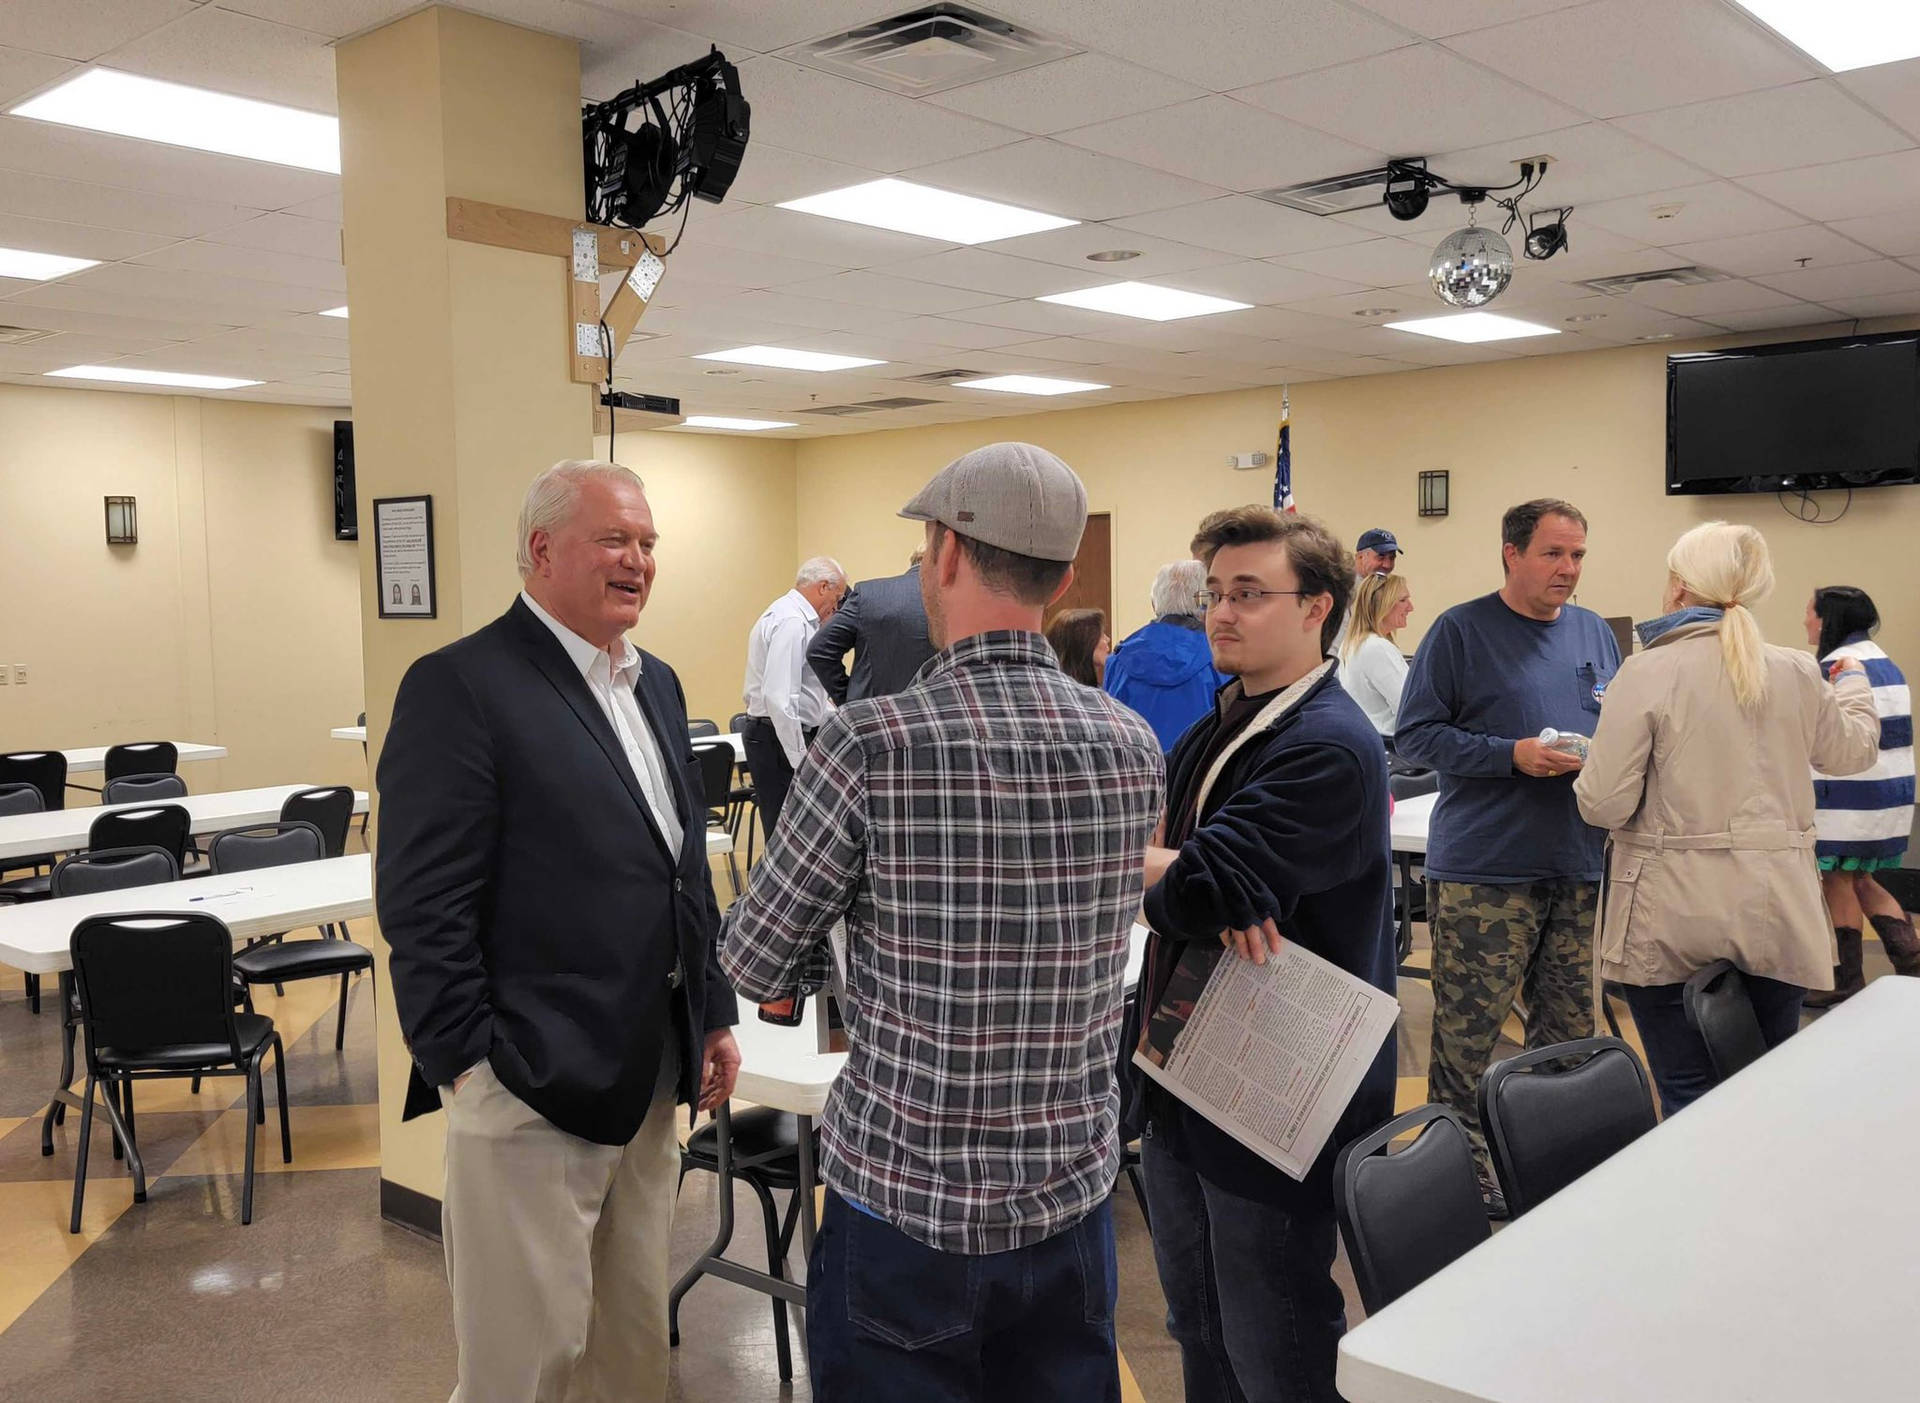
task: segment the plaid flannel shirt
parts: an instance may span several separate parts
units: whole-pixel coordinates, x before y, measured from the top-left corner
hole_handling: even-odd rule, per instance
[[[1039,634],[996,631],[963,639],[928,662],[909,691],[849,704],[826,722],[797,774],[775,836],[724,924],[721,962],[740,993],[761,1003],[788,995],[836,920],[847,920],[849,1058],[821,1119],[822,1173],[826,1184],[918,1240],[942,1250],[979,1255],[1030,1245],[1068,1229],[1109,1195],[1118,1169],[1116,1063],[1130,930],[1142,898],[1144,848],[1162,806],[1163,760],[1154,732],[1133,712],[1066,677]]]

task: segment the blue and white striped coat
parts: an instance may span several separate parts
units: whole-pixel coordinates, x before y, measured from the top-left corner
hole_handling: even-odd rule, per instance
[[[1818,857],[1894,860],[1905,853],[1914,817],[1916,773],[1910,690],[1902,673],[1879,646],[1862,635],[1849,640],[1821,659],[1824,667],[1842,658],[1857,658],[1865,668],[1881,723],[1880,756],[1874,767],[1858,775],[1836,780],[1816,774]]]

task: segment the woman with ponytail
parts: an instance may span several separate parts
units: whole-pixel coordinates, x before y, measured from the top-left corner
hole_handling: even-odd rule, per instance
[[[1871,638],[1881,622],[1873,601],[1864,591],[1847,585],[1816,589],[1805,615],[1807,637],[1824,669],[1850,658],[1864,666],[1881,722],[1880,753],[1873,768],[1848,778],[1815,775],[1819,864],[1838,949],[1833,991],[1808,997],[1808,1006],[1827,1008],[1864,988],[1863,924],[1871,923],[1897,975],[1920,975],[1920,942],[1903,907],[1872,875],[1877,871],[1901,866],[1914,818],[1915,770],[1909,688],[1900,670]]]
[[[1586,822],[1610,830],[1608,874],[1597,942],[1601,979],[1623,986],[1667,1115],[1689,1104],[1717,1081],[1703,1041],[1685,1019],[1681,993],[1689,975],[1721,958],[1743,971],[1769,1047],[1797,1031],[1804,993],[1831,988],[1834,951],[1816,858],[1814,768],[1837,776],[1862,772],[1877,760],[1880,724],[1865,673],[1854,659],[1843,660],[1831,685],[1806,653],[1766,644],[1752,610],[1772,591],[1773,573],[1765,538],[1752,527],[1712,521],[1683,534],[1668,555],[1664,613],[1636,628],[1644,649],[1624,663],[1609,688],[1575,795]]]

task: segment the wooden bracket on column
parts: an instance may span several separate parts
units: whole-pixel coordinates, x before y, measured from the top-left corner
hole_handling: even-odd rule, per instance
[[[582,384],[604,384],[611,374],[607,351],[616,359],[645,309],[664,270],[665,241],[658,236],[450,196],[446,201],[448,237],[462,241],[559,257],[568,261],[566,322],[571,379]],[[611,267],[627,274],[605,311],[600,308],[599,273]]]

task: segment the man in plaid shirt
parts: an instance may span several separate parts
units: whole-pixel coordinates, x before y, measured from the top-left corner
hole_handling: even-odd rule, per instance
[[[1151,728],[1120,704],[1065,677],[1040,633],[1044,608],[1066,591],[1086,517],[1085,489],[1065,463],[1033,445],[1006,443],[978,449],[945,468],[900,514],[929,524],[921,581],[936,653],[906,692],[850,704],[824,724],[795,779],[782,824],[725,924],[721,962],[740,994],[763,1003],[789,996],[835,920],[846,919],[849,1058],[822,1117],[822,1173],[830,1192],[808,1273],[810,1368],[817,1399],[892,1397],[1118,1400],[1113,1318],[1117,1273],[1108,1200],[1119,1165],[1115,1066],[1131,925],[1142,900],[1142,858],[1162,800],[1162,756]]]

